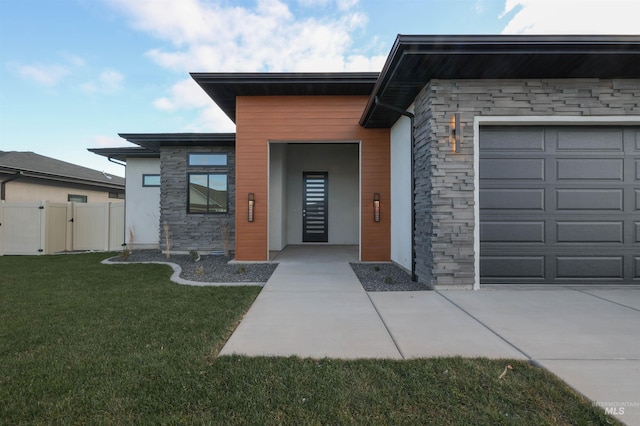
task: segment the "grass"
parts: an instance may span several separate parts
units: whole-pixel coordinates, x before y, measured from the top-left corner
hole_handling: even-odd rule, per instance
[[[380,360],[318,360],[291,358],[216,357],[218,350],[261,289],[254,287],[207,288],[179,286],[169,282],[170,268],[157,265],[99,265],[105,254],[32,257],[0,257],[0,424],[128,424],[133,423],[194,424],[619,424],[547,372],[519,361],[449,358],[402,361]],[[498,379],[508,362],[513,367],[503,379]]]

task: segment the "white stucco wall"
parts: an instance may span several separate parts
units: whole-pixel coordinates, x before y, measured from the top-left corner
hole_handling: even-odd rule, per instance
[[[403,115],[393,126],[390,133],[391,197],[391,260],[408,270],[411,270],[411,209],[412,205],[411,194],[411,120]],[[415,106],[411,105],[408,110],[412,113]]]
[[[328,179],[329,211],[328,213],[329,244],[359,244],[359,144],[287,144],[287,168],[286,207],[287,214],[286,227],[286,240],[288,244],[302,244],[302,175],[303,171],[317,172],[328,171]]]
[[[133,232],[134,248],[157,248],[159,241],[160,194],[160,187],[142,187],[143,174],[160,174],[160,158],[127,158],[126,175],[125,241],[129,244],[130,230]]]

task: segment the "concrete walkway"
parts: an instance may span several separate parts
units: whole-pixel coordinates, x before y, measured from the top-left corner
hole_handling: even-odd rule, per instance
[[[280,264],[246,315],[223,349],[221,355],[234,353],[250,355],[267,355],[312,357],[355,358],[402,358],[384,324],[352,270],[348,262],[358,260],[357,247],[345,246],[320,246],[302,247],[293,246],[286,249],[274,260]]]
[[[282,252],[276,260],[280,264],[220,354],[232,354],[346,358],[385,358],[400,359],[441,356],[455,356],[523,359],[547,368],[587,397],[612,412],[629,425],[640,425],[640,295],[640,288],[565,287],[559,288],[499,287],[478,291],[387,292],[365,293],[347,262],[357,260],[357,248],[336,246],[292,246]]]

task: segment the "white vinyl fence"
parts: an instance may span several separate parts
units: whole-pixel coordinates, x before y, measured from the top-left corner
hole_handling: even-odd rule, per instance
[[[109,251],[120,250],[124,239],[124,203],[54,203],[42,201],[30,203],[0,203],[0,255],[33,255],[48,254],[69,251]]]

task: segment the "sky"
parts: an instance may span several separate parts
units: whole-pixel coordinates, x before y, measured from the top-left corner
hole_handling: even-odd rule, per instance
[[[0,151],[29,151],[124,177],[124,168],[90,152],[86,148],[133,146],[120,137],[118,133],[234,132],[234,125],[189,76],[189,72],[305,72],[380,71],[397,34],[640,34],[640,0],[231,0],[0,0]]]

